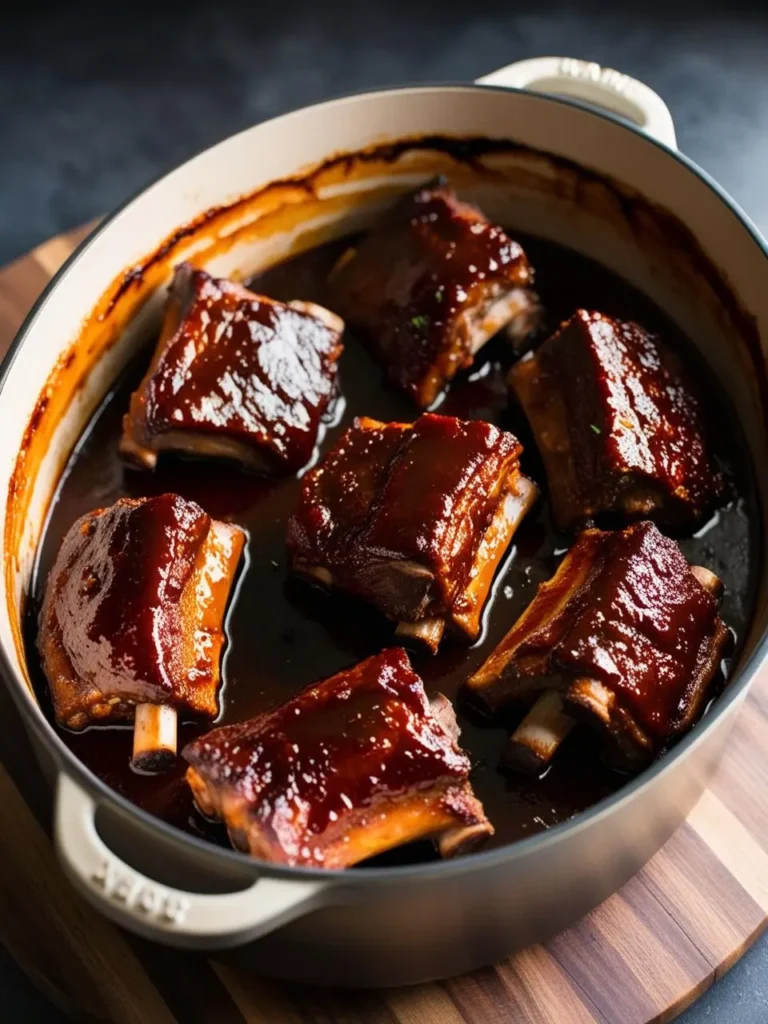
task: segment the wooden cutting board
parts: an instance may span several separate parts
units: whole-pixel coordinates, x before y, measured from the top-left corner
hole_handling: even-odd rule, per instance
[[[203,956],[166,949],[124,934],[99,916],[70,889],[58,867],[49,841],[50,797],[8,693],[0,686],[0,942],[44,991],[74,1016],[113,1022],[204,1024],[469,1024],[638,1024],[671,1020],[735,962],[765,926],[768,901],[768,672],[757,681],[731,735],[729,752],[711,786],[680,830],[635,879],[581,922],[545,945],[535,946],[493,967],[442,983],[371,993],[333,992],[275,983],[222,965]],[[83,229],[51,240],[0,272],[0,353],[4,351],[41,289],[87,231]]]

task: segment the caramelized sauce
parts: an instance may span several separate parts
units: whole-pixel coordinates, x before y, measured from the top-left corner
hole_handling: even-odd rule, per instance
[[[151,356],[148,349],[117,383],[79,442],[59,487],[42,544],[26,624],[28,658],[43,708],[51,709],[34,642],[44,581],[66,530],[80,515],[122,497],[176,491],[197,502],[213,517],[229,519],[248,530],[247,558],[229,614],[221,723],[238,722],[286,701],[309,683],[335,673],[392,644],[392,627],[362,602],[339,594],[330,596],[288,576],[285,546],[286,523],[298,504],[298,479],[265,480],[231,466],[162,456],[154,474],[127,469],[117,454],[123,414]],[[720,614],[739,638],[749,621],[760,560],[757,505],[747,447],[733,411],[687,343],[654,305],[608,270],[566,249],[512,232],[522,243],[536,273],[536,286],[546,310],[543,337],[579,307],[598,309],[615,318],[636,320],[657,333],[695,369],[711,423],[717,423],[717,456],[730,488],[728,504],[694,535],[680,542],[688,560],[717,572],[727,587]],[[480,641],[469,649],[445,644],[438,655],[413,657],[430,696],[440,691],[454,701],[464,680],[479,667],[532,598],[538,583],[551,576],[570,540],[552,529],[543,469],[522,412],[508,399],[505,380],[513,355],[500,338],[483,348],[474,366],[460,374],[440,406],[440,413],[486,420],[512,432],[524,443],[521,468],[541,486],[542,498],[515,534],[511,556],[499,572]],[[509,729],[482,720],[460,701],[458,706],[462,746],[473,762],[472,783],[497,833],[489,844],[503,845],[566,819],[617,789],[626,780],[600,766],[590,734],[575,729],[542,781],[504,775],[496,769]],[[64,731],[60,735],[80,759],[111,786],[152,813],[187,831],[227,844],[223,828],[208,824],[193,808],[180,758],[174,771],[150,778],[131,771],[131,729],[91,729],[81,735]],[[328,429],[321,447],[326,451],[357,416],[407,423],[416,417],[415,407],[386,380],[380,368],[350,331],[339,366],[343,414]],[[282,300],[297,298],[329,303],[323,281],[348,241],[321,248],[271,270],[250,284],[258,291]],[[435,857],[431,844],[420,843],[385,856],[386,863],[403,863]],[[179,746],[205,729],[189,721],[180,726]]]
[[[551,383],[537,383],[545,391],[554,386],[563,403],[574,474],[573,493],[563,500],[557,521],[564,523],[608,510],[625,510],[633,505],[647,508],[649,517],[660,523],[690,524],[715,505],[722,488],[722,478],[713,471],[694,382],[686,381],[677,360],[659,348],[655,338],[636,323],[616,321],[602,314],[581,309],[541,350],[537,357]]]
[[[382,354],[391,379],[407,391],[420,406],[430,406],[445,380],[450,380],[469,356],[471,330],[460,326],[463,315],[475,307],[481,295],[529,285],[531,274],[523,249],[500,228],[489,223],[475,208],[458,200],[450,187],[428,187],[404,198],[334,271],[331,303],[338,301],[338,311],[354,326],[365,332],[369,343]],[[381,287],[382,268],[388,268],[386,289]]]
[[[486,423],[426,413],[412,426],[360,423],[351,429],[318,468],[310,471],[297,512],[288,525],[287,544],[295,567],[324,566],[342,588],[369,600],[390,618],[411,621],[456,611],[460,590],[466,586],[479,543],[493,514],[500,485],[517,461],[521,446],[512,435]],[[391,560],[410,560],[426,571],[420,576],[386,581],[385,564]]]
[[[599,679],[616,694],[618,701],[661,746],[696,693],[692,682],[702,675],[700,665],[718,632],[715,599],[694,579],[676,545],[648,522],[633,525],[625,531],[607,533],[591,531],[582,535],[579,544],[594,551],[595,564],[588,587],[589,593],[559,637],[553,638],[552,665],[570,672],[572,676]],[[649,564],[653,564],[653,574],[646,571]]]
[[[49,580],[41,615],[40,647],[47,676],[56,681],[52,694],[58,723],[77,730],[97,718],[100,724],[134,720],[136,703],[171,704],[193,715],[217,716],[220,656],[224,638],[222,627],[230,591],[244,543],[244,533],[232,525],[213,522],[200,506],[172,493],[148,498],[125,498],[78,520],[67,534]]]
[[[421,685],[403,649],[389,648],[363,664],[312,687],[253,724],[231,726],[210,738],[204,737],[190,747],[186,760],[222,788],[252,802],[256,818],[287,844],[291,832],[320,835],[334,823],[383,795],[397,796],[441,782],[465,780],[470,767],[468,759],[453,746],[444,731],[428,713]]]
[[[254,449],[256,467],[265,463],[277,472],[302,468],[312,456],[323,414],[334,396],[340,335],[315,316],[253,294],[237,284],[216,278],[185,263],[176,271],[158,353],[139,392],[133,396],[126,426],[135,445],[162,446],[163,435],[175,435],[177,431],[223,439],[229,445]],[[199,442],[203,454],[205,442]]]

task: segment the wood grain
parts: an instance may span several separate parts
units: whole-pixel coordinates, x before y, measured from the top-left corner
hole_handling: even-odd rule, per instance
[[[0,942],[50,997],[76,1017],[134,1024],[216,1022],[220,1024],[561,1024],[646,1024],[671,1020],[734,963],[765,926],[768,915],[768,760],[753,754],[768,749],[768,675],[762,674],[734,728],[728,754],[710,787],[681,829],[633,881],[580,922],[545,945],[521,952],[496,966],[438,984],[370,993],[330,992],[271,982],[197,955],[161,948],[120,932],[89,907],[71,890],[57,865],[49,840],[50,796],[8,693],[0,687]],[[84,228],[48,242],[0,272],[0,353],[4,353],[27,312],[52,275],[89,230]]]

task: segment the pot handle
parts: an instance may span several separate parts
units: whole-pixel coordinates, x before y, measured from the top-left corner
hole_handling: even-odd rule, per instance
[[[647,85],[627,75],[595,63],[564,57],[542,57],[522,60],[477,79],[477,83],[533,90],[547,94],[558,94],[596,106],[629,120],[655,139],[672,149],[678,149],[672,115],[663,99]]]
[[[176,946],[212,949],[232,947],[260,937],[317,905],[327,885],[323,882],[291,881],[280,878],[260,878],[245,890],[222,894],[206,894],[185,891],[162,885],[130,867],[110,850],[99,835],[95,823],[96,801],[68,775],[63,772],[58,776],[54,822],[54,840],[60,862],[71,882],[100,911],[121,925],[148,938]]]

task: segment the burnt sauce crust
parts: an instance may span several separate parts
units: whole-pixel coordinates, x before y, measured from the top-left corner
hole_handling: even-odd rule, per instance
[[[310,680],[330,676],[391,643],[389,627],[359,600],[327,597],[290,583],[283,587],[285,526],[297,503],[300,482],[293,478],[269,481],[209,464],[162,460],[154,476],[124,471],[115,453],[122,413],[146,363],[146,356],[121,381],[74,456],[57,495],[42,547],[28,623],[30,664],[34,667],[34,619],[43,581],[64,533],[79,515],[124,496],[171,489],[200,502],[209,514],[234,521],[249,531],[249,568],[230,616],[225,671],[227,683],[222,724],[249,719],[289,700]],[[480,724],[471,708],[458,704],[462,744],[474,766],[472,786],[498,831],[490,843],[500,846],[571,816],[617,788],[622,779],[604,770],[587,739],[574,735],[545,780],[532,784],[523,778],[506,778],[495,769],[511,723]],[[705,535],[682,542],[688,562],[709,565],[727,584],[722,616],[741,636],[751,612],[759,547],[749,522],[755,511],[755,497],[737,420],[704,369],[696,373],[721,421],[734,425],[718,439],[717,455],[724,470],[732,499]],[[545,503],[539,503],[516,533],[514,558],[502,571],[480,643],[459,654],[451,648],[414,664],[431,698],[441,691],[455,703],[463,680],[478,668],[533,596],[537,584],[551,575],[566,541],[552,526]],[[657,332],[688,360],[690,348],[653,305],[603,268],[568,251],[515,233],[537,271],[537,286],[546,314],[542,337],[581,305],[640,322]],[[89,730],[82,734],[61,733],[74,752],[106,781],[145,808],[186,830],[226,844],[226,834],[194,812],[180,765],[158,783],[129,772],[130,732]],[[545,480],[533,439],[521,411],[507,407],[505,380],[511,362],[510,349],[493,341],[479,356],[471,373],[460,373],[440,408],[442,414],[489,421],[520,438],[525,448],[521,469],[536,480]],[[380,369],[350,330],[339,373],[348,405],[339,425],[331,428],[323,447],[329,450],[356,416],[371,415],[386,421],[404,422],[414,418],[411,401],[382,384]],[[251,282],[254,290],[286,301],[295,296],[301,279],[301,297],[332,305],[322,283],[348,243],[318,249]],[[420,843],[388,856],[391,863],[433,857],[432,847]],[[180,725],[179,748],[199,735],[202,728],[189,719]],[[38,670],[35,681],[43,703],[48,699]]]

